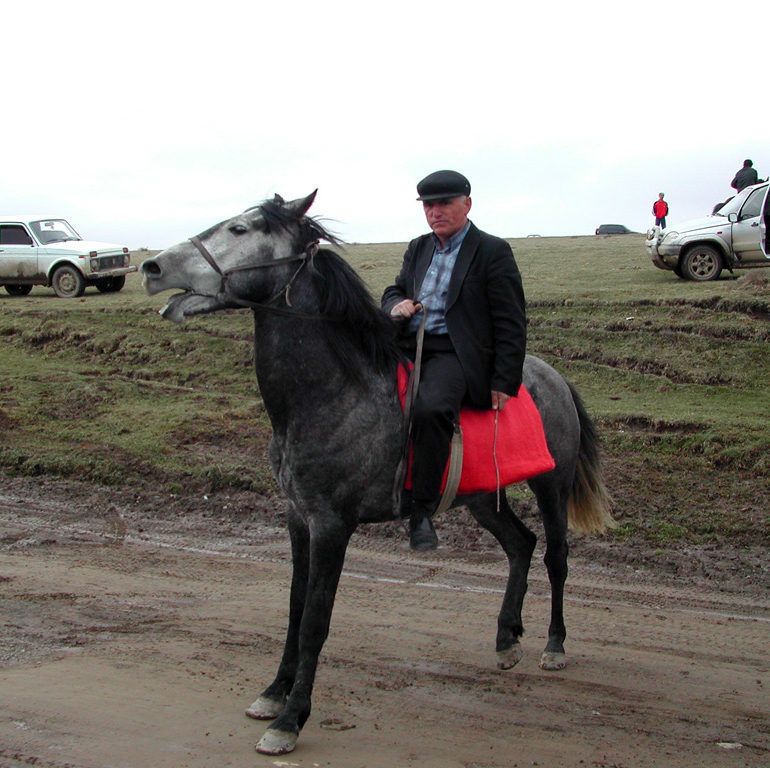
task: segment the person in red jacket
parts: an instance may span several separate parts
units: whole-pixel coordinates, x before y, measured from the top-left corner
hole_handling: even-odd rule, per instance
[[[666,228],[666,216],[668,215],[669,209],[668,205],[664,200],[664,193],[660,192],[657,200],[653,203],[652,211],[655,217],[655,222],[656,226],[661,226],[662,230]]]

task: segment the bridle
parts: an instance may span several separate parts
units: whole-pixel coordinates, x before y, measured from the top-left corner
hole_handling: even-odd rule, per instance
[[[319,250],[319,240],[310,241],[302,252],[261,263],[249,264],[222,270],[214,257],[197,235],[189,239],[205,260],[221,278],[219,294],[229,303],[258,310],[265,310],[280,314],[288,315],[305,319],[331,319],[320,315],[311,315],[273,305],[273,303],[283,295],[286,306],[291,308],[290,290],[295,280],[306,265],[310,262],[311,266],[314,258]],[[229,288],[229,279],[232,274],[270,267],[277,265],[300,261],[299,266],[283,287],[264,303],[250,301],[236,297]]]
[[[205,260],[221,278],[221,294],[226,302],[255,310],[261,310],[305,320],[337,320],[327,316],[306,314],[293,309],[290,297],[291,286],[304,267],[313,260],[319,249],[319,240],[310,241],[302,252],[266,262],[245,265],[223,270],[197,235],[189,239]],[[300,261],[300,263],[285,285],[265,303],[253,302],[235,297],[229,289],[228,279],[232,274]],[[400,499],[408,464],[408,458],[413,418],[413,410],[419,385],[424,331],[427,314],[425,312],[419,328],[415,365],[410,375],[404,413],[404,439],[401,459],[395,475],[394,498]],[[437,513],[446,511],[454,500],[461,477],[463,449],[461,433],[457,424],[453,434],[447,480],[439,504]],[[499,472],[496,451],[497,429],[497,411],[495,417],[495,439],[493,450],[498,481],[497,500],[499,514],[500,496]],[[287,309],[273,304],[283,294]]]

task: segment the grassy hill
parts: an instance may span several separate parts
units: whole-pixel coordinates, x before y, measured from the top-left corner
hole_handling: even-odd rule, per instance
[[[597,422],[604,444],[607,480],[621,526],[613,536],[667,544],[735,541],[770,544],[770,523],[766,509],[770,490],[768,408],[770,400],[770,289],[766,280],[737,280],[730,276],[708,284],[689,283],[651,266],[640,235],[608,237],[532,238],[511,240],[528,297],[530,351],[542,357],[575,383]],[[174,494],[239,490],[268,495],[275,491],[264,453],[270,433],[254,378],[250,312],[239,311],[198,318],[177,327],[156,315],[165,298],[145,296],[137,275],[131,275],[122,293],[104,296],[90,289],[81,300],[58,300],[49,289],[35,288],[27,298],[0,296],[0,470],[7,474],[84,479],[126,490],[151,483]],[[377,296],[397,273],[405,244],[349,245],[345,254]]]

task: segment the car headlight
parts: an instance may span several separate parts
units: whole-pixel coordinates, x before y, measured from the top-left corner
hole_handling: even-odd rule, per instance
[[[99,262],[98,259],[94,258],[90,259],[90,266],[92,271],[98,271],[99,266]]]

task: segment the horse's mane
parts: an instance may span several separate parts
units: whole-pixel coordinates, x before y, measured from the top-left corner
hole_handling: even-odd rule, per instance
[[[361,380],[367,375],[361,368],[360,355],[377,373],[392,374],[396,364],[403,356],[396,342],[396,326],[374,301],[367,287],[355,271],[339,254],[327,248],[320,248],[312,260],[310,272],[320,300],[320,313],[334,322],[321,323],[321,331],[327,343],[341,361],[349,376]],[[258,207],[268,228],[279,228],[293,234],[293,249],[297,252],[304,251],[308,244],[320,240],[342,247],[342,241],[325,227],[316,218],[305,216],[298,220],[284,205],[283,199],[278,198],[262,202]]]
[[[360,370],[360,363],[355,353],[356,349],[378,373],[392,374],[397,361],[403,357],[396,341],[396,325],[375,302],[366,286],[358,275],[340,255],[330,249],[321,248],[313,259],[312,278],[318,291],[321,313],[335,322],[322,323],[326,340],[353,377],[363,376],[365,372]]]

